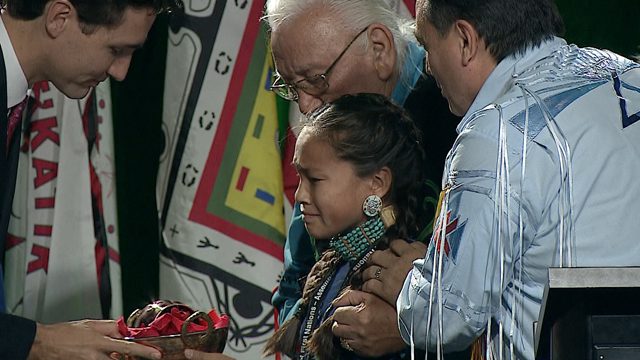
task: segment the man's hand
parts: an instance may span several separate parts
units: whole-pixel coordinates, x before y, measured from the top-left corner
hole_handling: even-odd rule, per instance
[[[382,251],[377,251],[372,254],[368,262],[368,266],[362,273],[364,284],[362,290],[376,295],[383,299],[395,308],[397,299],[407,276],[412,267],[414,261],[425,257],[427,246],[418,241],[410,243],[401,239],[395,239],[390,244],[389,249]]]
[[[232,358],[227,356],[220,353],[207,353],[196,351],[191,349],[187,349],[186,351],[185,349],[185,357],[190,360],[235,360]]]
[[[69,360],[74,359],[103,360],[111,360],[110,354],[116,352],[121,354],[132,355],[148,359],[161,359],[161,353],[154,348],[115,338],[123,338],[118,331],[116,321],[106,320],[83,320],[81,321],[71,322],[48,325],[38,324],[34,342],[27,360]]]
[[[397,315],[395,307],[387,303],[375,295],[359,291],[351,290],[346,292],[333,302],[337,308],[334,314],[333,334],[337,337],[341,338],[359,355],[370,357],[376,357],[400,351],[407,346],[403,341],[400,335],[397,323]]]

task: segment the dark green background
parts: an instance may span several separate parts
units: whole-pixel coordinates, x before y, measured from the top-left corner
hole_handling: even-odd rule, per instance
[[[148,37],[147,43],[134,57],[127,79],[121,83],[112,82],[114,110],[114,122],[120,245],[125,315],[158,296],[158,266],[159,232],[155,196],[155,184],[159,157],[162,151],[163,142],[160,128],[161,122],[168,26],[168,19],[164,15],[159,17]],[[556,0],[565,21],[567,40],[581,46],[590,46],[608,49],[629,57],[640,53],[640,0]]]

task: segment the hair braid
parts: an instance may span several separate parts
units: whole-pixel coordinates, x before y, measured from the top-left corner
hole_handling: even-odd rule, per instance
[[[263,352],[264,356],[272,355],[278,352],[286,354],[288,356],[293,357],[297,351],[296,346],[298,341],[301,318],[306,312],[310,301],[317,290],[321,285],[335,270],[341,259],[338,253],[331,249],[324,252],[321,258],[315,264],[311,270],[305,282],[301,302],[295,315],[284,323],[274,334],[267,343]]]

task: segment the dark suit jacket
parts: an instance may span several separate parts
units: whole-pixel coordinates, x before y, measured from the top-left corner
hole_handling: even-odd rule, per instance
[[[20,132],[18,128],[9,143],[9,150],[7,154],[7,131],[8,125],[7,90],[10,85],[7,81],[4,58],[0,50],[0,295],[4,298],[2,265],[4,261],[4,252],[15,185],[17,171],[20,137]],[[17,360],[26,359],[28,355],[35,337],[36,325],[34,321],[6,314],[4,308],[0,308],[0,359],[8,359]],[[5,304],[3,299],[1,303]]]

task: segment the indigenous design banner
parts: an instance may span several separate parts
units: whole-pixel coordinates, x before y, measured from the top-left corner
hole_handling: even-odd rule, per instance
[[[269,91],[271,72],[271,56],[268,52],[265,27],[259,21],[264,5],[263,1],[234,0],[213,2],[185,1],[183,14],[175,14],[170,29],[164,104],[163,127],[165,138],[165,149],[161,159],[157,189],[162,232],[160,268],[160,298],[182,301],[197,309],[205,310],[213,308],[230,316],[230,333],[226,353],[241,358],[260,358],[263,345],[273,330],[273,309],[269,301],[281,271],[286,218],[290,208],[283,195],[282,157],[275,95]]]
[[[122,303],[117,231],[115,178],[111,114],[110,86],[108,82],[103,83],[82,100],[70,100],[47,82],[35,84],[27,111],[20,157],[19,170],[6,250],[5,270],[7,309],[11,313],[47,323],[86,318],[115,318],[122,314]]]
[[[265,26],[260,21],[264,6],[264,0],[194,1],[185,1],[183,13],[174,15],[170,26],[165,85],[163,127],[165,146],[160,165],[157,192],[162,237],[160,263],[160,297],[184,302],[200,310],[215,309],[230,316],[230,334],[225,353],[240,359],[258,359],[274,327],[274,315],[270,300],[282,270],[283,246],[297,180],[290,164],[295,139],[289,125],[289,118],[298,120],[296,115],[289,116],[288,106],[268,90],[273,68]],[[391,6],[410,16],[409,7],[395,0]]]

